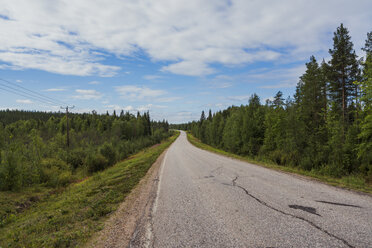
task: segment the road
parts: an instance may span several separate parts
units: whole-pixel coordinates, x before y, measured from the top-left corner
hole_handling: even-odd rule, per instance
[[[301,177],[279,172],[198,149],[189,143],[183,131],[180,136],[167,151],[160,170],[156,196],[152,202],[151,213],[138,228],[131,243],[130,247],[320,247],[372,247],[372,196],[360,194],[330,186]]]

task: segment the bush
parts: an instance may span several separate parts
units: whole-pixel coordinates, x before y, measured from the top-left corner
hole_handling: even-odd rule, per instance
[[[2,156],[3,157],[3,161],[1,161],[0,168],[0,189],[3,190],[16,190],[20,188],[22,184],[21,172],[20,167],[20,157],[16,152],[11,149]]]
[[[62,160],[54,158],[46,158],[48,159],[43,159],[41,162],[41,167],[40,178],[41,182],[42,182],[51,187],[56,187],[65,186],[70,182],[72,181],[71,170],[67,163]]]
[[[85,160],[85,164],[89,172],[91,173],[103,170],[107,167],[108,167],[108,161],[102,154],[98,153],[89,153]]]
[[[105,160],[106,159],[109,166],[113,165],[117,160],[116,159],[116,152],[114,148],[111,143],[109,143],[105,142],[100,148],[99,150],[100,154],[104,156]]]
[[[86,152],[82,149],[78,149],[70,152],[67,156],[66,162],[72,166],[75,169],[83,165],[84,161],[84,159],[86,156]]]

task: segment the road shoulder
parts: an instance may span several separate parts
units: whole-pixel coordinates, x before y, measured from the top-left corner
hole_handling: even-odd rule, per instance
[[[87,243],[85,247],[127,247],[130,245],[132,238],[138,230],[144,229],[138,227],[143,221],[150,214],[153,203],[156,197],[159,179],[159,174],[162,163],[168,148],[159,157],[139,183],[126,198],[124,202],[119,207],[116,212],[111,215],[109,219],[105,222],[104,229],[97,233],[92,240]]]

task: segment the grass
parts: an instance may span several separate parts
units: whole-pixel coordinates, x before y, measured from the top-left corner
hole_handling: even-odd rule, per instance
[[[334,186],[361,192],[372,194],[372,184],[367,182],[362,176],[358,175],[350,175],[337,178],[321,174],[317,170],[307,171],[297,167],[281,166],[268,161],[264,161],[234,154],[223,150],[221,150],[203,143],[191,134],[188,131],[187,136],[190,143],[199,148],[229,157],[265,167],[276,170],[288,173],[296,174],[308,177],[328,184]]]
[[[178,133],[159,144],[144,150],[119,163],[80,182],[61,189],[57,192],[49,192],[44,189],[24,193],[0,192],[0,214],[8,213],[6,219],[3,218],[0,227],[0,247],[74,247],[83,245],[93,234],[103,228],[103,224],[110,213],[114,211],[136,185],[164,150],[178,137]],[[31,202],[20,211],[16,208],[18,202]],[[34,202],[30,201],[30,197],[40,197]]]

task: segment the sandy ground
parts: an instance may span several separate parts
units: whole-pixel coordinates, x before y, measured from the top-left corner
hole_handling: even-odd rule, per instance
[[[167,150],[161,154],[157,160],[151,167],[145,176],[126,198],[124,202],[119,207],[110,217],[105,223],[104,229],[97,233],[86,245],[86,247],[128,247],[133,236],[136,236],[135,232],[139,223],[147,222],[147,218],[151,218],[151,210],[157,191],[159,179],[159,170]]]

